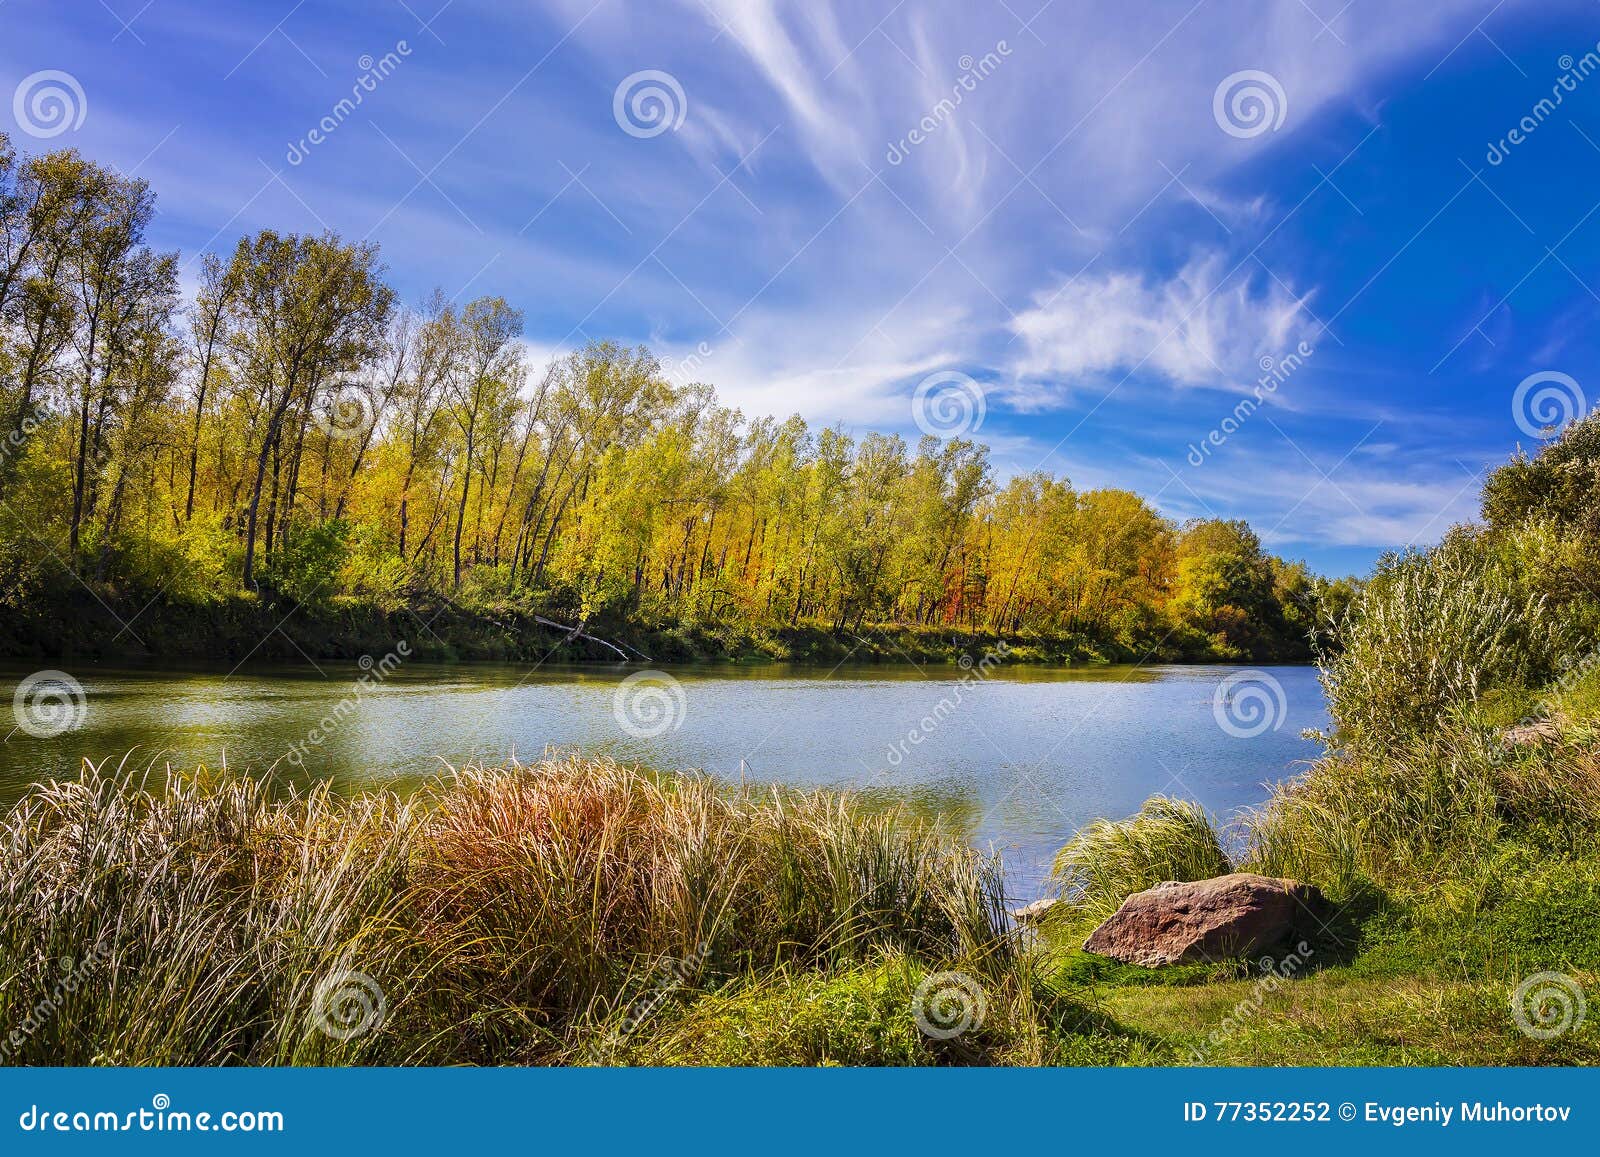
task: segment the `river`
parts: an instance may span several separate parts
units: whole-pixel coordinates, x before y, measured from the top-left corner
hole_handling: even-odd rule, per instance
[[[1294,774],[1319,749],[1299,732],[1327,726],[1323,696],[1312,667],[1158,667],[1040,668],[987,660],[972,667],[686,667],[426,666],[391,656],[374,664],[252,670],[127,670],[61,663],[73,683],[14,666],[0,671],[0,687],[17,725],[0,745],[0,802],[13,802],[33,781],[76,775],[84,758],[159,767],[217,766],[271,772],[285,783],[330,778],[339,790],[413,785],[453,763],[535,757],[549,747],[576,748],[667,769],[698,768],[732,780],[857,788],[882,801],[942,816],[976,846],[1001,852],[1015,896],[1037,895],[1055,852],[1081,823],[1098,816],[1125,817],[1155,792],[1196,799],[1224,818],[1265,799],[1268,784]]]

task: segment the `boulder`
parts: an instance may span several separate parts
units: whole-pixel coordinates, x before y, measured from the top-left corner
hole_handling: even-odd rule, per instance
[[[1035,924],[1041,921],[1046,915],[1059,901],[1055,898],[1046,897],[1035,901],[1019,909],[1013,911],[1012,915],[1018,924]]]
[[[1532,746],[1542,746],[1560,738],[1560,730],[1557,724],[1548,720],[1539,720],[1509,728],[1502,734],[1502,745],[1508,748]]]
[[[1144,967],[1251,956],[1290,937],[1295,931],[1315,932],[1325,918],[1327,904],[1317,887],[1286,879],[1271,878],[1249,873],[1236,873],[1194,882],[1165,882],[1128,897],[1116,913],[1094,930],[1083,947],[1087,951]]]

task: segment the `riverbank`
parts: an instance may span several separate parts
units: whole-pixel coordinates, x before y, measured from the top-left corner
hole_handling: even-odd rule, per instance
[[[246,593],[199,603],[171,601],[159,593],[123,595],[111,589],[79,586],[0,596],[0,661],[172,662],[192,659],[294,663],[384,655],[403,639],[417,661],[590,661],[713,662],[877,663],[951,664],[975,660],[1003,645],[1010,660],[1025,663],[1068,664],[1254,662],[1310,662],[1310,640],[1236,647],[1197,633],[1154,629],[1130,638],[975,631],[892,623],[871,623],[845,628],[806,622],[757,630],[731,624],[651,623],[609,616],[586,621],[583,636],[571,634],[579,619],[572,610],[517,603],[470,606],[433,596],[408,604],[380,605],[341,597],[315,606]]]
[[[0,915],[0,1024],[22,1026],[5,1041],[8,1064],[579,1064],[619,1059],[675,1005],[702,997],[713,1002],[776,982],[821,993],[844,978],[875,977],[872,1010],[895,1013],[895,1032],[845,1048],[837,1034],[862,1027],[817,1016],[807,1030],[831,1037],[819,1059],[884,1056],[989,1059],[1025,1045],[1026,1027],[942,1046],[909,1023],[910,994],[926,976],[957,969],[994,997],[996,1012],[1027,997],[1020,947],[1007,930],[999,863],[971,851],[939,827],[860,810],[849,799],[818,793],[724,789],[704,778],[652,776],[608,762],[569,759],[516,767],[465,770],[405,799],[387,792],[337,799],[324,788],[274,803],[260,782],[198,773],[157,792],[95,773],[31,793],[5,817]]]
[[[1294,967],[1245,960],[1141,970],[1082,952],[1083,935],[1124,892],[1222,855],[1205,822],[1173,830],[1144,820],[1094,827],[1062,853],[1063,902],[1034,933],[1016,930],[998,861],[974,852],[938,824],[864,807],[850,796],[730,786],[574,758],[520,767],[467,769],[407,797],[378,792],[340,799],[324,788],[274,802],[259,782],[196,772],[158,791],[97,774],[33,791],[0,822],[0,1015],[6,1064],[465,1064],[794,1065],[839,1064],[1568,1064],[1600,1062],[1600,1026],[1582,1015],[1583,994],[1600,982],[1600,851],[1573,838],[1591,827],[1600,796],[1576,797],[1532,823],[1512,820],[1397,867],[1416,848],[1390,844],[1383,828],[1417,799],[1346,796],[1375,822],[1350,830],[1326,763],[1254,819],[1245,866],[1296,874],[1320,883],[1338,906],[1326,926],[1295,947]],[[1600,765],[1590,733],[1574,733],[1551,752],[1530,754],[1505,775],[1489,810],[1509,817],[1551,783],[1549,768]],[[1310,804],[1351,851],[1345,876],[1306,832],[1281,839]],[[1084,873],[1111,886],[1083,891]]]

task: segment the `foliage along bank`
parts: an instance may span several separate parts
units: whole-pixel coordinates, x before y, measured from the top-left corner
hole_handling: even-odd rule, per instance
[[[323,657],[360,652],[409,621],[429,623],[414,642],[442,657],[529,657],[548,647],[549,631],[511,627],[537,614],[594,627],[671,656],[736,655],[837,659],[866,637],[865,653],[937,656],[958,636],[1006,637],[1049,658],[1306,659],[1310,629],[1348,600],[1351,590],[1270,555],[1244,523],[1207,520],[1177,526],[1128,490],[1080,490],[1044,471],[998,480],[985,447],[973,441],[814,429],[799,418],[748,417],[646,350],[596,342],[542,367],[527,360],[521,313],[501,297],[401,303],[373,244],[263,230],[241,238],[232,252],[199,254],[193,298],[181,294],[179,257],[145,243],[156,200],[148,185],[68,151],[22,156],[0,135],[0,648],[8,655],[229,656],[257,645]]]

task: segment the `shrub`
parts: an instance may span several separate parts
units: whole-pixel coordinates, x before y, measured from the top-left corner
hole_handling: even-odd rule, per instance
[[[1532,521],[1553,521],[1565,534],[1578,534],[1591,539],[1600,536],[1600,412],[1594,412],[1566,427],[1558,438],[1542,446],[1533,459],[1522,453],[1492,473],[1485,483],[1481,505],[1487,523],[1496,530],[1510,530]]]
[[[1432,551],[1386,556],[1357,598],[1336,637],[1337,653],[1324,658],[1322,679],[1336,726],[1336,740],[1348,748],[1373,750],[1408,743],[1434,733],[1456,710],[1473,703],[1490,688],[1534,686],[1552,671],[1560,648],[1545,599],[1530,589],[1516,564],[1482,535],[1457,529]]]
[[[1131,894],[1167,880],[1194,881],[1232,872],[1233,868],[1213,819],[1196,803],[1157,795],[1146,802],[1136,816],[1124,821],[1096,820],[1085,826],[1057,855],[1053,872],[1068,901],[1088,915],[1107,917]]]
[[[1249,823],[1248,867],[1268,874],[1290,876],[1318,884],[1334,896],[1346,897],[1371,884],[1410,886],[1451,876],[1508,835],[1529,835],[1557,848],[1587,839],[1600,819],[1600,756],[1583,736],[1570,736],[1553,745],[1507,751],[1495,737],[1451,729],[1429,739],[1383,752],[1342,753],[1324,758],[1304,776],[1279,787]]]
[[[314,606],[325,604],[339,592],[338,582],[347,557],[349,525],[339,519],[306,524],[293,524],[273,550],[263,573],[265,584],[303,605]]]

